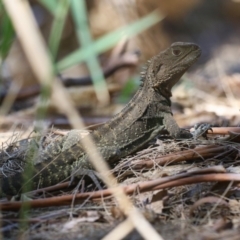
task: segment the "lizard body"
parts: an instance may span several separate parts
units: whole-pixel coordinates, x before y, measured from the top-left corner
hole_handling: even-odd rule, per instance
[[[171,108],[171,89],[190,66],[199,58],[201,51],[199,47],[192,43],[174,43],[167,49],[151,59],[148,63],[146,71],[142,77],[142,83],[138,91],[122,111],[115,116],[109,121],[90,134],[98,149],[107,163],[111,166],[115,164],[122,158],[136,151],[160,133],[165,128],[173,138],[191,138],[192,134],[179,128],[172,115]],[[69,134],[58,141],[52,141],[44,152],[39,154],[38,159],[33,166],[33,175],[32,188],[44,187],[59,183],[69,177],[74,169],[79,169],[86,170],[93,169],[86,154],[84,153],[80,137],[73,129]],[[3,194],[10,195],[16,195],[21,189],[23,184],[22,175],[24,175],[20,172],[11,176],[0,179],[1,183],[0,196]]]

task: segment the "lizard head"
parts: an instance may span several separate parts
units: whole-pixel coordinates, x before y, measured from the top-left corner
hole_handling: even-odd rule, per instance
[[[192,43],[187,43],[177,42],[172,44],[169,48],[161,52],[156,56],[151,59],[149,63],[149,66],[146,72],[146,83],[156,90],[160,91],[164,95],[167,97],[171,97],[171,88],[178,82],[181,77],[192,64],[200,57],[201,53],[201,49],[197,45]]]

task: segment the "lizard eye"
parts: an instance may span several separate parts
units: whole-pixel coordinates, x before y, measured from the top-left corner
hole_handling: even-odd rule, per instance
[[[173,55],[175,56],[179,56],[181,54],[181,50],[177,49],[173,49],[172,52]]]

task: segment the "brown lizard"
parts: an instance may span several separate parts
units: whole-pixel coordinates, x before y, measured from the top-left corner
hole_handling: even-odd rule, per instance
[[[173,138],[190,138],[194,136],[191,133],[185,130],[179,128],[172,115],[170,98],[172,88],[191,65],[198,59],[201,54],[200,48],[195,44],[177,42],[148,61],[146,70],[142,76],[142,83],[138,91],[124,109],[110,120],[96,130],[90,133],[104,159],[111,167],[117,163],[121,158],[133,153],[159,134],[165,128]],[[58,141],[54,141],[48,146],[44,152],[39,154],[38,158],[32,166],[33,170],[32,188],[44,187],[56,184],[71,176],[73,170],[80,169],[81,174],[88,173],[88,170],[92,170],[93,168],[87,156],[84,152],[79,134],[72,130],[68,134]],[[1,183],[0,196],[4,194],[9,195],[14,195],[21,192],[23,183],[23,174],[20,172],[11,176],[0,179]]]

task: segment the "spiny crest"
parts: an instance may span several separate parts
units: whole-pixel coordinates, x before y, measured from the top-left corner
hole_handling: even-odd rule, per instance
[[[142,68],[143,70],[144,71],[140,72],[140,78],[141,76],[140,80],[142,83],[140,85],[141,88],[143,85],[143,83],[145,79],[146,75],[146,71],[148,68],[151,62],[151,60],[148,60],[144,67]]]

